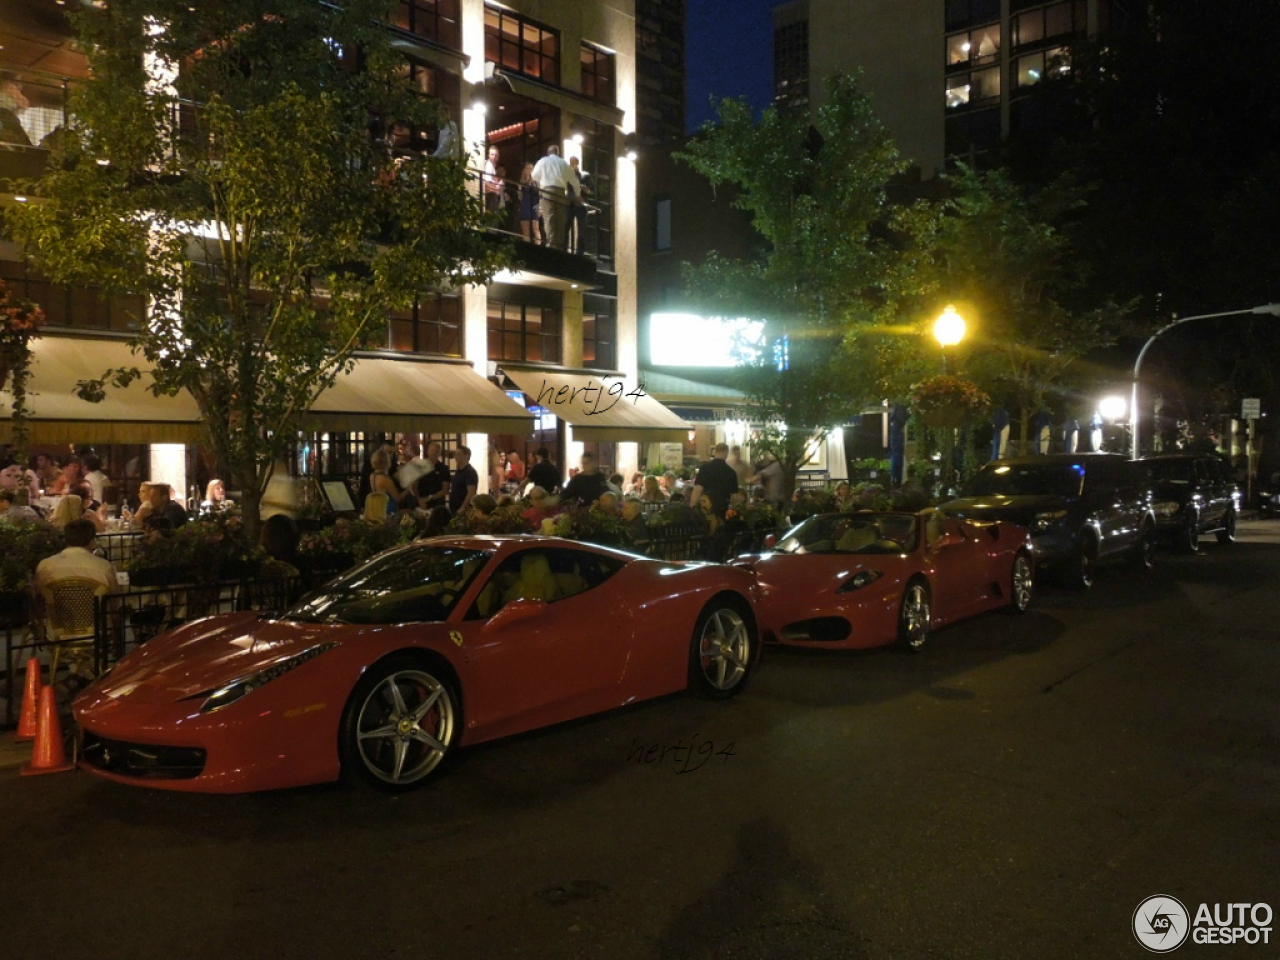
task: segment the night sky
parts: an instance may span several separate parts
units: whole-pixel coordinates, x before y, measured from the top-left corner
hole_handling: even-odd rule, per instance
[[[687,0],[686,17],[686,128],[691,132],[713,117],[708,97],[747,97],[757,111],[767,106],[772,96],[772,8],[781,0]]]

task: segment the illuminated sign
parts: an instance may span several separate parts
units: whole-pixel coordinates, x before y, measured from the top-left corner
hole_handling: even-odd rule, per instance
[[[657,366],[732,367],[759,356],[764,337],[764,322],[747,318],[704,317],[685,313],[653,313],[650,318],[650,361]]]

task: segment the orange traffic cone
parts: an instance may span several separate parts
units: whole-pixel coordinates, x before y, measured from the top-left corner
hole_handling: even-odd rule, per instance
[[[60,723],[58,716],[54,690],[52,686],[46,686],[41,691],[39,705],[39,722],[31,762],[23,766],[20,771],[22,776],[69,771],[74,769],[75,765],[67,762],[63,742]]]
[[[32,656],[27,663],[23,698],[17,731],[14,736],[14,742],[23,742],[33,740],[37,733],[37,708],[41,687],[41,669],[38,659]]]

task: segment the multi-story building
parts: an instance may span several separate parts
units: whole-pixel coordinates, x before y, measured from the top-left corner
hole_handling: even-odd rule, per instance
[[[528,453],[539,445],[553,447],[562,466],[574,462],[585,443],[610,467],[635,467],[642,442],[684,435],[685,425],[653,400],[633,404],[625,421],[536,406],[542,384],[580,383],[586,375],[612,374],[632,388],[636,383],[636,226],[637,26],[634,0],[401,0],[386,27],[403,59],[406,82],[445,104],[477,169],[488,146],[498,149],[498,171],[507,178],[507,214],[494,229],[514,244],[516,265],[486,287],[424,291],[411,308],[388,319],[384,349],[361,357],[350,377],[371,379],[409,363],[424,374],[422,394],[387,398],[366,408],[336,410],[337,399],[322,400],[312,415],[316,433],[300,445],[298,469],[320,475],[350,475],[375,435],[396,433],[468,443],[481,467],[490,448]],[[0,123],[6,148],[0,156],[0,192],[12,177],[39,175],[65,120],[66,91],[86,73],[58,0],[7,1],[0,29]],[[580,161],[591,188],[583,242],[568,251],[531,242],[520,234],[516,182],[524,164],[541,158],[552,145]],[[1,244],[0,275],[45,308],[53,334],[121,339],[141,322],[143,304],[102,300],[91,291],[53,286],[29,270],[13,244]],[[52,443],[89,442],[87,422],[70,422],[53,399],[67,384],[35,384],[34,438]],[[390,148],[408,154],[436,149],[438,131],[397,128],[389,133]],[[181,430],[157,431],[142,423],[95,434],[138,444],[177,437]],[[190,408],[166,413],[155,407],[156,419],[190,420]],[[113,416],[110,404],[83,412],[83,421]],[[199,460],[188,452],[184,468],[197,480]],[[179,462],[163,468],[182,490]],[[669,3],[646,3],[660,22]],[[74,353],[58,336],[41,340]],[[116,452],[116,460],[141,455],[132,448]],[[494,417],[494,394],[506,406]],[[20,202],[10,191],[0,202]]]
[[[1126,0],[791,0],[774,8],[776,98],[779,103],[820,106],[824,79],[835,71],[861,70],[876,111],[895,138],[902,153],[930,176],[944,167],[949,157],[977,163],[1011,133],[1034,130],[1065,119],[1046,114],[1041,99],[1030,96],[1034,86],[1054,73],[1071,70],[1071,44],[1128,26],[1132,4]]]
[[[636,91],[637,111],[636,128],[640,141],[647,145],[677,143],[685,134],[685,0],[635,0],[636,22]]]

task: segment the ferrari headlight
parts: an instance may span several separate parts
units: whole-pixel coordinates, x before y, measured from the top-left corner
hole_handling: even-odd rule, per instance
[[[1067,511],[1063,510],[1039,512],[1035,516],[1033,526],[1034,531],[1038,532],[1046,530],[1067,516]]]
[[[318,656],[334,647],[336,643],[330,642],[317,645],[291,657],[276,662],[251,675],[233,681],[215,690],[198,694],[192,698],[207,697],[200,709],[200,713],[210,713],[231,705],[250,693]]]
[[[848,593],[866,586],[881,578],[884,574],[880,571],[872,570],[864,570],[849,578],[836,592],[839,593]]]

